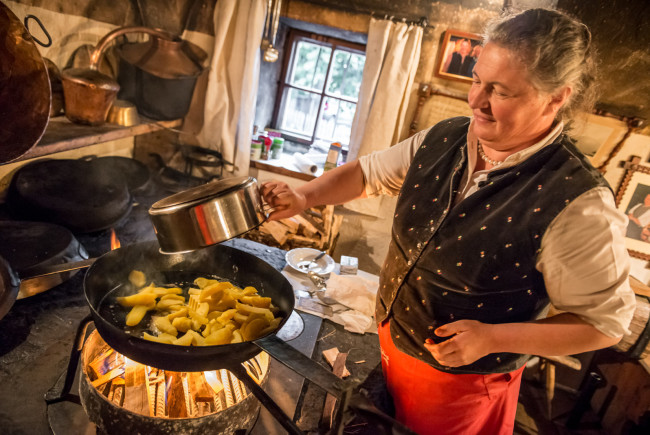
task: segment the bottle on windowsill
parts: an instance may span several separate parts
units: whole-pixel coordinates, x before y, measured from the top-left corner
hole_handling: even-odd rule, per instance
[[[335,142],[330,145],[330,147],[324,166],[324,172],[337,167],[340,153],[341,149],[341,143]]]

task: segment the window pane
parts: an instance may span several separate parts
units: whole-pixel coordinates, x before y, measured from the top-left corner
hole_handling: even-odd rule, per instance
[[[331,95],[335,95],[357,100],[365,62],[365,56],[338,49],[334,53],[330,74],[327,87],[327,93]]]
[[[318,92],[322,92],[329,62],[331,54],[331,48],[303,41],[299,41],[296,45],[295,54],[292,59],[291,72],[288,82],[292,85],[313,90]]]
[[[279,129],[288,132],[296,134],[311,139],[314,130],[318,107],[320,100],[320,95],[305,91],[292,88],[285,88],[283,98],[282,106],[280,111],[281,115],[279,122]]]
[[[350,138],[352,122],[356,108],[356,104],[328,97],[323,98],[323,106],[321,110],[318,126],[316,134],[316,138],[329,142],[339,142],[343,145],[348,145]]]

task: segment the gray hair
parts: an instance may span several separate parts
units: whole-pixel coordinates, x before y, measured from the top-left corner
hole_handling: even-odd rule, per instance
[[[591,34],[587,26],[566,14],[558,11],[545,9],[530,9],[519,13],[509,13],[489,23],[483,37],[483,44],[491,42],[510,50],[526,65],[533,86],[539,91],[552,94],[565,86],[572,87],[572,94],[557,114],[557,118],[566,122],[571,120],[578,111],[591,111],[595,102],[597,94],[595,89],[596,73],[594,50],[591,46]]]

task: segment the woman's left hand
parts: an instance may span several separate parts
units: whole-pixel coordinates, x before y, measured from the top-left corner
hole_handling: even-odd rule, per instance
[[[452,337],[447,340],[436,345],[431,339],[427,339],[424,346],[440,364],[450,367],[457,367],[469,364],[490,353],[492,353],[491,348],[491,343],[493,339],[491,332],[492,325],[473,320],[460,320],[439,327],[434,332],[437,336],[444,337]]]

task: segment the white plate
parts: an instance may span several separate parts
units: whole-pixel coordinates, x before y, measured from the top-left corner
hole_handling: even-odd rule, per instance
[[[310,248],[297,248],[288,251],[285,258],[287,262],[291,267],[299,272],[306,273],[312,271],[318,274],[323,275],[327,274],[333,271],[335,267],[335,261],[327,254],[314,262],[312,261],[322,252],[318,250]]]

